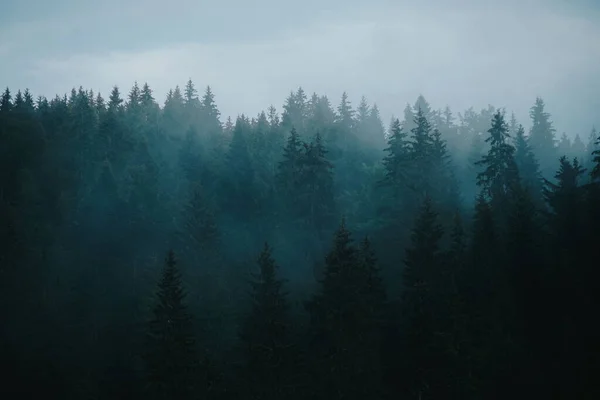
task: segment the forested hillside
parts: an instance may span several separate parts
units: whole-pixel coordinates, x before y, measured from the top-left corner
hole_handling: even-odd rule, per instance
[[[192,81],[170,91],[161,105],[147,84],[122,92],[116,86],[107,98],[82,88],[52,99],[7,89],[0,98],[0,353],[3,398],[100,399],[500,399],[513,398],[600,399],[597,373],[600,369],[600,329],[596,319],[599,303],[600,133],[557,135],[542,98],[532,99],[529,121],[518,121],[510,111],[493,107],[456,112],[432,107],[422,96],[397,111],[398,118],[382,122],[377,106],[364,99],[353,105],[345,93],[339,101],[298,89],[290,93],[281,110],[272,106],[256,116],[222,117],[210,87],[200,94]]]

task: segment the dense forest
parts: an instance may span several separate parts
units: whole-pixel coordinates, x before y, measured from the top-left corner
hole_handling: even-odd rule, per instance
[[[102,399],[504,399],[508,398],[599,399],[600,325],[594,322],[599,303],[600,185],[600,134],[593,129],[588,137],[557,135],[542,98],[532,99],[529,121],[517,121],[514,115],[493,106],[454,114],[449,108],[435,110],[422,95],[385,125],[376,106],[364,98],[353,106],[345,93],[336,107],[325,95],[307,94],[300,88],[290,93],[280,113],[273,105],[255,117],[222,118],[210,87],[200,94],[191,80],[169,92],[161,107],[147,83],[123,93],[115,86],[107,99],[81,87],[64,96],[34,98],[30,91],[4,91],[0,100],[0,356],[4,365],[1,388],[5,398]]]

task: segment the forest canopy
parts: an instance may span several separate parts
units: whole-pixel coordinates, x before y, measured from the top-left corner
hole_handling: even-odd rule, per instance
[[[116,85],[107,98],[81,87],[50,99],[7,87],[0,98],[0,298],[4,317],[0,329],[0,356],[8,368],[1,391],[24,398],[40,392],[52,398],[379,399],[501,399],[526,393],[533,398],[598,398],[598,327],[593,318],[599,305],[597,248],[600,238],[600,135],[592,126],[586,135],[558,135],[542,98],[532,99],[529,121],[518,121],[512,113],[491,106],[481,110],[435,109],[422,95],[397,112],[403,117],[382,121],[377,105],[364,98],[352,105],[346,92],[339,101],[298,88],[290,93],[279,112],[273,105],[256,116],[222,117],[210,86],[200,93],[192,81],[170,91],[161,105],[147,83],[124,92]]]

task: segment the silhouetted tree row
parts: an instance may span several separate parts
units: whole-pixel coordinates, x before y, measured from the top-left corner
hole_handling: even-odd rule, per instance
[[[200,97],[192,81],[171,91],[160,107],[148,85],[135,85],[124,98],[116,86],[107,99],[81,88],[50,100],[7,88],[0,99],[0,296],[4,318],[0,330],[0,354],[7,367],[2,391],[23,398],[38,393],[57,398],[374,399],[505,398],[513,396],[569,399],[598,397],[599,332],[594,316],[599,304],[597,249],[600,237],[600,135],[593,129],[587,144],[563,134],[559,141],[542,99],[538,98],[530,112],[532,126],[528,134],[515,117],[491,106],[479,112],[469,108],[456,119],[450,109],[434,110],[421,95],[384,129],[377,106],[362,98],[355,110],[345,92],[337,108],[324,96],[308,96],[301,88],[289,95],[280,115],[273,106],[252,119],[242,114],[223,123],[209,86]]]

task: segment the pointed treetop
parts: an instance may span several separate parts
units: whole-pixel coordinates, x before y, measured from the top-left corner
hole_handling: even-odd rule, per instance
[[[196,101],[198,101],[198,92],[195,87],[191,79],[191,77],[187,82],[184,90],[185,94],[184,100],[186,105],[191,105],[195,104]]]
[[[5,90],[3,93],[1,98],[0,99],[0,111],[3,112],[9,112],[12,107],[12,98],[11,93],[8,87],[7,86]]]
[[[108,103],[109,110],[113,110],[114,111],[120,109],[122,102],[123,104],[123,99],[121,98],[118,86],[114,86],[111,92],[109,99],[109,105]]]

